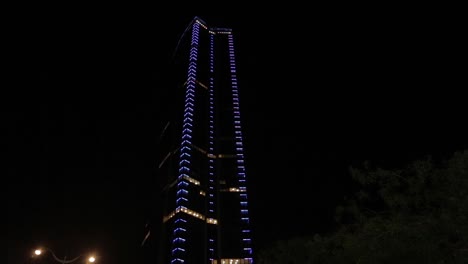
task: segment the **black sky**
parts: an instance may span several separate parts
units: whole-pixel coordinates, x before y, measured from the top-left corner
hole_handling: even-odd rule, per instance
[[[37,245],[47,245],[62,255],[72,256],[92,249],[98,251],[104,263],[137,263],[143,227],[151,210],[158,207],[152,192],[156,192],[155,165],[157,137],[163,126],[168,101],[164,96],[167,90],[166,69],[180,35],[195,14],[211,25],[234,28],[236,36],[241,101],[255,238],[259,248],[271,240],[326,231],[331,227],[333,208],[349,190],[347,168],[369,160],[380,166],[394,167],[424,156],[446,157],[455,151],[467,148],[466,125],[466,66],[466,47],[457,29],[457,17],[439,13],[374,10],[370,12],[357,8],[350,13],[345,10],[282,15],[263,13],[208,15],[202,13],[152,12],[142,7],[127,9],[123,6],[115,9],[65,9],[18,17],[13,40],[15,61],[10,67],[15,71],[11,100],[5,112],[7,153],[8,243],[8,263],[24,263],[28,250]]]

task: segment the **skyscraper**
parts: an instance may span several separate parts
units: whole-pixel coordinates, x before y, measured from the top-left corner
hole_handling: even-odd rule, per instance
[[[176,50],[171,78],[176,81],[171,94],[171,109],[167,110],[171,117],[161,134],[160,143],[161,158],[158,168],[161,176],[165,178],[162,194],[164,203],[161,251],[161,263],[191,263],[195,264],[214,263],[244,264],[253,263],[253,259],[244,153],[234,39],[234,35],[232,29],[209,27],[201,18],[195,17],[186,29],[179,42]]]

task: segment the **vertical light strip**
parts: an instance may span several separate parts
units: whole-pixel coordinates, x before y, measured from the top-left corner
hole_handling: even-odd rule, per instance
[[[228,34],[229,64],[232,91],[233,109],[234,131],[236,155],[236,162],[238,183],[241,193],[238,194],[240,198],[241,230],[241,243],[244,254],[244,258],[249,260],[252,264],[252,256],[253,256],[251,239],[250,234],[250,223],[248,210],[246,177],[244,159],[244,155],[242,133],[240,117],[239,100],[236,66],[234,48],[233,34]]]
[[[215,162],[213,158],[214,156],[214,81],[213,77],[214,73],[214,34],[210,34],[210,43],[209,66],[210,75],[209,80],[209,135],[208,146],[209,168],[208,172],[209,174],[208,191],[207,189],[208,212],[206,213],[207,217],[215,219],[215,183],[214,164]],[[215,244],[216,235],[211,232],[208,237],[208,255],[211,262],[215,257]]]
[[[180,150],[180,155],[179,170],[176,197],[176,207],[184,206],[187,207],[188,203],[188,190],[186,189],[189,185],[186,178],[190,177],[191,163],[191,143],[192,135],[195,98],[195,84],[197,68],[199,33],[200,23],[193,23],[192,27],[191,50],[190,48],[187,84],[186,88],[185,105],[182,126],[182,140]],[[173,233],[174,237],[172,244],[172,258],[171,263],[175,264],[184,263],[185,261],[186,250],[185,246],[186,224],[186,220],[182,218],[186,215],[178,213],[174,225],[174,229]]]

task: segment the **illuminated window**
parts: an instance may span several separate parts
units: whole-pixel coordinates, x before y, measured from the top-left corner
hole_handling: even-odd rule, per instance
[[[207,223],[212,224],[217,224],[217,220],[213,218],[207,218],[206,221]]]
[[[197,23],[205,29],[208,29],[206,25],[204,25],[201,21],[197,20],[194,21]]]
[[[196,185],[200,185],[200,182],[199,181],[192,178],[188,176],[184,175],[183,178],[188,181]]]
[[[196,83],[205,89],[208,90],[209,88],[205,85],[197,80],[196,79]]]
[[[216,260],[212,260],[211,264],[252,264],[253,262],[251,258],[246,258],[244,259],[221,259],[220,261]]]
[[[228,189],[230,193],[231,192],[244,192],[246,191],[239,188],[232,187]]]
[[[163,222],[166,222],[177,214],[181,212],[192,216],[201,220],[203,220],[210,224],[215,224],[215,226],[218,222],[217,219],[211,218],[207,218],[202,214],[187,208],[182,206],[179,206],[176,210],[172,212],[168,215],[163,218]]]

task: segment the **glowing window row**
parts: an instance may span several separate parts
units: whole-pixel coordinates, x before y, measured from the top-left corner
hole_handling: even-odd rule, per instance
[[[231,154],[218,154],[218,158],[235,158],[236,156],[237,155]]]
[[[243,190],[239,188],[231,187],[230,189],[229,187],[229,192],[244,192],[247,190]]]
[[[171,212],[167,217],[166,215],[163,219],[163,222],[165,222],[173,217],[178,213],[182,212],[193,216],[202,220],[205,220],[205,216],[201,214],[189,209],[185,207],[180,206],[178,207],[177,207],[175,211]]]
[[[199,181],[192,178],[186,175],[184,175],[183,178],[188,181],[196,185],[200,185],[200,182]]]
[[[221,259],[220,261],[216,260],[212,260],[211,264],[253,264],[252,259],[248,258],[244,259]]]
[[[202,220],[205,220],[205,216],[199,213],[185,207],[180,207],[176,208],[176,213],[182,212],[195,217]]]
[[[215,35],[216,34],[228,34],[228,35],[232,34],[232,32],[226,31],[215,31],[209,30],[208,32],[211,34]],[[206,29],[205,26],[204,28]]]
[[[182,212],[195,217],[201,220],[203,220],[210,224],[218,224],[217,219],[211,218],[207,218],[202,214],[187,208],[182,206],[178,206],[175,211],[172,212],[168,215],[163,218],[163,222],[165,222],[172,218],[173,217],[178,213]]]
[[[199,85],[207,90],[209,89],[207,86],[200,82],[201,81],[196,80],[196,83],[199,84]]]
[[[198,20],[195,21],[195,22],[202,26],[204,29],[207,29],[207,26],[206,26],[201,22]]]
[[[216,219],[212,218],[208,218],[207,217],[206,222],[210,224],[215,224],[216,225],[218,223]]]
[[[209,153],[205,150],[195,145],[190,143],[190,145],[199,151],[204,154],[209,158],[215,159],[216,158],[234,158],[237,156],[235,155],[240,155],[238,154],[220,154],[216,155],[211,153]],[[237,131],[237,133],[242,133],[239,131]]]
[[[208,87],[206,85],[195,79],[195,83],[196,83],[202,87],[208,90]],[[183,86],[189,85],[188,84],[189,80],[188,80],[184,82]]]

